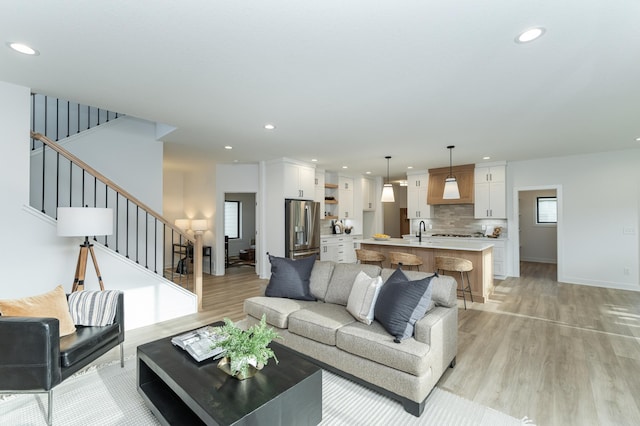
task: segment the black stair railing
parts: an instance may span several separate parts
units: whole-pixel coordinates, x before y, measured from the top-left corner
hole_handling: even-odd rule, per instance
[[[41,144],[43,148],[32,154],[30,205],[57,220],[57,207],[103,207],[115,209],[114,235],[93,237],[95,241],[154,272],[180,285],[189,291],[196,293],[201,301],[201,290],[195,285],[196,281],[202,282],[202,277],[194,276],[190,263],[202,265],[202,252],[193,249],[196,242],[191,236],[173,225],[152,209],[56,143],[42,134],[31,132],[31,138]]]
[[[43,135],[56,142],[60,140],[108,122],[123,116],[123,114],[111,111],[56,98],[51,96],[31,93],[31,130]],[[31,149],[36,149],[42,147],[32,138]]]

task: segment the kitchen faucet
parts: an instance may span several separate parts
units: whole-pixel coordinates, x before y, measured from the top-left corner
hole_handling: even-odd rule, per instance
[[[420,243],[422,242],[422,230],[424,229],[425,233],[426,231],[426,225],[424,221],[422,219],[419,224],[418,238]]]

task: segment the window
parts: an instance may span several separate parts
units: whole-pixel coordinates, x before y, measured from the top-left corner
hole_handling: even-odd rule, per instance
[[[557,224],[557,197],[537,197],[536,220],[536,224]]]
[[[224,218],[224,225],[225,235],[230,239],[236,239],[240,238],[241,234],[240,219],[241,221],[241,202],[237,201],[225,201]]]

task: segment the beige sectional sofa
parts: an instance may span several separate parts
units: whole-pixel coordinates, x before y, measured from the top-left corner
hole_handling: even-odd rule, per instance
[[[364,271],[369,277],[381,276],[384,283],[394,271],[373,265],[350,264],[316,261],[310,274],[310,292],[318,301],[297,300],[277,297],[253,297],[245,300],[244,305],[248,325],[256,323],[265,315],[267,323],[275,327],[282,338],[279,342],[310,358],[321,366],[376,390],[403,403],[405,410],[418,417],[423,412],[426,398],[447,368],[454,366],[457,349],[457,321],[458,315],[455,280],[447,275],[431,278],[431,305],[425,315],[415,323],[413,336],[397,343],[379,322],[374,320],[370,325],[357,321],[346,309],[354,280],[360,271]],[[421,279],[434,274],[414,271],[403,271],[411,281]]]

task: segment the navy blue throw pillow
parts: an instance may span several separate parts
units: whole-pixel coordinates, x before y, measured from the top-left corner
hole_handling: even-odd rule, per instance
[[[413,335],[415,323],[425,315],[431,300],[431,280],[433,276],[411,282],[399,267],[383,285],[379,293],[374,312],[375,319],[393,336],[396,343]]]
[[[301,258],[296,260],[269,255],[269,259],[271,264],[271,276],[265,292],[265,296],[270,297],[278,297],[302,300],[316,301],[310,291],[310,278],[311,272],[316,260],[315,256]]]

